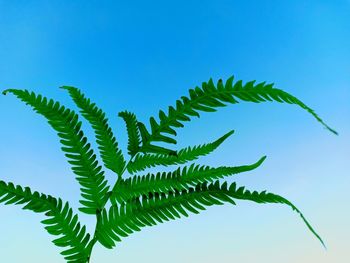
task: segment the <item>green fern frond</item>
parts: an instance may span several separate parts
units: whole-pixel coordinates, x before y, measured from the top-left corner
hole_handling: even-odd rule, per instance
[[[141,201],[138,197],[118,205],[113,205],[108,212],[105,209],[102,214],[102,219],[98,229],[98,241],[107,248],[113,248],[116,242],[121,241],[122,237],[126,237],[136,231],[140,231],[142,227],[155,225],[171,219],[181,218],[181,215],[188,217],[187,211],[198,214],[200,210],[205,210],[205,206],[210,206],[215,204],[220,205],[225,202],[235,203],[226,193],[217,188],[212,187],[215,185],[207,186],[203,184],[202,189],[196,188],[183,189],[181,192],[176,189],[167,193],[150,193],[141,197]]]
[[[111,170],[121,176],[123,170],[126,163],[122,153],[118,146],[117,140],[113,134],[112,130],[108,124],[108,120],[105,113],[87,98],[85,96],[80,90],[74,87],[67,86],[63,86],[60,88],[68,90],[69,93],[73,100],[80,109],[80,111],[83,117],[88,120],[94,130],[96,139],[102,160],[104,163],[105,167]]]
[[[164,166],[184,164],[212,152],[233,133],[233,130],[213,142],[206,144],[184,148],[178,151],[168,148],[168,144],[175,144],[176,128],[183,127],[185,122],[191,120],[193,116],[200,117],[199,112],[214,112],[220,107],[245,101],[256,103],[272,101],[297,105],[309,113],[328,130],[337,135],[314,111],[292,95],[263,82],[258,84],[253,81],[244,84],[240,81],[233,82],[232,76],[224,84],[220,79],[215,86],[212,79],[189,91],[189,96],[176,100],[176,106],[169,106],[167,113],[160,111],[158,121],[153,116],[149,120],[149,131],[144,123],[137,120],[135,114],[124,110],[118,114],[125,121],[128,135],[128,153],[131,157],[127,165],[104,112],[99,108],[77,88],[67,86],[61,87],[67,90],[83,116],[92,126],[104,166],[118,174],[118,179],[110,191],[102,169],[81,128],[82,124],[75,112],[63,106],[58,102],[25,90],[10,89],[3,92],[12,94],[32,107],[34,111],[44,116],[60,138],[61,147],[81,187],[82,206],[79,210],[85,213],[96,215],[96,226],[91,241],[85,226],[81,226],[68,203],[54,197],[31,191],[29,187],[24,188],[0,181],[0,203],[24,205],[23,209],[31,210],[37,213],[44,213],[48,218],[42,221],[49,233],[58,237],[52,242],[57,246],[66,248],[61,253],[69,263],[89,263],[93,246],[98,242],[108,248],[113,248],[118,241],[136,231],[140,231],[144,226],[151,226],[194,213],[198,213],[209,206],[230,203],[235,205],[237,200],[246,200],[258,203],[277,203],[287,205],[298,213],[309,229],[324,246],[323,241],[297,207],[285,198],[265,191],[260,192],[247,190],[243,187],[237,187],[235,182],[228,187],[227,182],[220,184],[219,179],[232,175],[253,170],[260,166],[266,157],[250,165],[231,167],[222,166],[216,167],[193,164],[168,172],[150,173],[123,179],[122,175],[127,169],[130,174],[160,165]],[[108,210],[105,205],[109,199],[112,205]],[[155,145],[164,142],[165,146]]]
[[[67,259],[67,262],[78,263],[87,262],[90,254],[89,249],[89,245],[90,235],[86,231],[86,227],[79,224],[77,215],[73,215],[73,211],[69,206],[68,202],[64,204],[61,199],[56,199],[49,195],[42,194],[37,192],[32,192],[29,187],[22,188],[21,186],[16,186],[12,183],[6,183],[0,180],[0,203],[7,205],[11,204],[24,205],[23,209],[30,210],[39,213],[43,213],[50,218],[40,221],[45,225],[45,229],[51,234],[59,237],[52,241],[57,247],[69,247],[60,253]]]
[[[234,104],[239,103],[239,100],[257,103],[261,102],[272,101],[283,102],[297,105],[308,112],[327,129],[336,135],[337,132],[324,123],[322,119],[310,108],[298,99],[290,94],[282,90],[273,87],[273,84],[265,84],[265,81],[256,85],[254,80],[243,84],[241,80],[233,84],[233,76],[228,79],[224,85],[222,80],[218,81],[216,87],[212,79],[203,83],[201,88],[197,87],[189,90],[189,97],[182,96],[181,99],[176,101],[176,107],[170,106],[167,114],[161,110],[159,112],[159,122],[156,121],[154,117],[150,118],[151,131],[146,141],[144,142],[143,147],[147,147],[152,142],[156,141],[176,143],[176,140],[168,136],[177,134],[174,128],[184,127],[183,122],[190,121],[193,116],[199,117],[199,111],[210,112],[215,112],[217,107],[224,107],[229,103]]]
[[[139,151],[141,143],[139,129],[137,124],[138,122],[135,114],[127,111],[122,111],[124,112],[119,112],[118,116],[122,118],[126,124],[127,131],[128,137],[128,153],[132,156],[133,156]]]
[[[8,89],[5,93],[9,92],[32,107],[38,113],[45,117],[61,139],[62,149],[72,167],[73,172],[77,175],[76,179],[82,187],[81,189],[83,200],[79,201],[84,207],[78,209],[81,211],[90,214],[95,214],[97,210],[102,210],[106,200],[106,194],[109,188],[105,179],[102,167],[98,165],[95,155],[81,129],[81,123],[78,119],[78,115],[73,111],[68,109],[51,99],[49,101],[46,97],[24,90]]]
[[[260,166],[267,156],[264,156],[254,164],[241,166],[229,167],[224,166],[215,168],[207,166],[202,166],[193,164],[187,167],[179,168],[172,172],[159,172],[156,174],[149,173],[143,176],[136,176],[120,181],[112,193],[110,199],[112,204],[121,203],[135,197],[147,194],[150,192],[164,192],[176,190],[180,191],[196,185],[199,183],[210,182],[232,175],[253,170]]]
[[[184,189],[180,191],[176,189],[165,193],[150,193],[146,195],[142,195],[141,199],[137,198],[130,200],[127,202],[112,206],[107,214],[106,210],[103,211],[101,224],[98,232],[103,234],[98,236],[99,242],[107,248],[111,248],[115,246],[115,242],[121,241],[121,237],[125,237],[136,231],[140,231],[142,227],[151,226],[184,216],[188,216],[188,211],[197,214],[208,206],[217,205],[221,205],[226,202],[236,205],[234,199],[241,199],[253,201],[259,203],[281,203],[289,206],[298,213],[311,231],[323,244],[323,241],[310,225],[303,215],[293,204],[283,197],[270,193],[263,192],[259,193],[246,190],[242,187],[237,189],[235,182],[227,189],[227,181],[220,185],[219,180],[211,184],[203,183],[197,184],[195,188]]]
[[[189,161],[197,160],[200,156],[204,156],[212,152],[222,144],[228,137],[234,133],[233,129],[215,141],[210,143],[197,146],[190,147],[190,146],[182,149],[177,152],[177,156],[172,155],[156,154],[152,154],[136,155],[135,159],[127,165],[127,169],[130,174],[134,173],[138,171],[142,171],[148,168],[154,167],[159,165],[166,166],[178,164],[183,164]]]

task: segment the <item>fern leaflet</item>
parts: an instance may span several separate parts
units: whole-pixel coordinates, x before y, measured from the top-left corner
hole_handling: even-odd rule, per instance
[[[166,193],[162,192],[150,193],[139,198],[133,199],[119,205],[114,205],[110,208],[108,214],[105,209],[102,214],[102,222],[100,226],[98,239],[101,244],[108,248],[113,248],[118,241],[136,231],[140,231],[142,227],[151,226],[183,216],[187,217],[189,212],[198,214],[200,210],[205,210],[207,206],[218,205],[222,205],[225,201],[235,205],[234,199],[239,199],[248,200],[259,203],[279,203],[287,205],[297,212],[310,230],[323,244],[322,240],[302,214],[293,204],[283,197],[264,191],[260,193],[256,192],[251,192],[241,187],[237,189],[235,183],[231,184],[227,189],[227,181],[220,185],[219,181],[215,181],[214,183],[207,185],[207,183],[199,183],[194,188],[184,189],[180,191],[176,189]]]
[[[125,161],[122,153],[118,146],[117,140],[113,134],[112,130],[108,124],[108,120],[105,115],[105,113],[87,98],[82,93],[80,90],[74,87],[66,86],[62,86],[61,88],[68,90],[69,93],[73,100],[80,109],[80,111],[83,117],[88,120],[94,130],[96,139],[102,160],[104,163],[105,167],[111,170],[121,176],[123,170],[126,162]]]
[[[156,174],[149,173],[143,176],[136,176],[120,181],[110,197],[112,204],[120,203],[141,195],[147,194],[150,192],[163,192],[177,190],[179,191],[198,184],[198,183],[211,182],[217,179],[220,179],[232,175],[253,170],[260,166],[267,156],[264,156],[254,164],[241,166],[229,167],[224,166],[215,168],[207,166],[202,166],[193,164],[188,167],[186,165],[183,169],[179,168],[172,172],[159,172]]]
[[[141,142],[140,139],[140,135],[138,127],[138,122],[135,114],[127,111],[122,111],[124,112],[119,112],[118,116],[122,118],[125,121],[127,129],[128,137],[128,153],[132,156],[134,156],[139,150]]]
[[[106,200],[106,194],[109,188],[104,177],[104,173],[101,166],[99,166],[95,155],[81,129],[81,123],[78,119],[78,115],[74,111],[67,109],[51,99],[48,101],[46,97],[24,90],[8,89],[4,93],[10,92],[30,106],[38,113],[45,117],[61,139],[62,149],[72,167],[73,172],[77,175],[77,180],[81,186],[81,195],[84,199],[79,201],[84,207],[79,208],[80,211],[89,214],[95,214],[97,210],[102,210]]]
[[[233,84],[233,77],[230,77],[224,85],[221,79],[215,85],[212,79],[207,82],[202,82],[202,88],[197,87],[189,90],[189,97],[182,96],[181,99],[176,101],[176,107],[170,106],[167,114],[161,110],[159,112],[159,122],[156,121],[154,117],[150,118],[151,131],[148,137],[144,142],[140,151],[146,151],[151,142],[158,141],[170,143],[176,143],[176,140],[168,136],[177,134],[174,128],[184,127],[183,122],[190,121],[193,116],[199,117],[199,111],[210,112],[215,112],[217,107],[224,107],[228,103],[234,104],[239,103],[238,99],[244,101],[252,102],[256,103],[270,101],[284,102],[297,105],[309,113],[328,130],[337,135],[337,132],[324,123],[322,119],[310,108],[298,99],[290,94],[282,90],[273,87],[273,84],[265,84],[265,81],[256,85],[254,80],[243,84],[241,80]]]
[[[138,171],[142,171],[148,168],[154,167],[159,165],[166,166],[178,164],[183,164],[189,161],[198,159],[198,157],[207,155],[213,151],[223,143],[228,137],[235,132],[232,130],[221,137],[214,142],[197,146],[190,147],[190,146],[182,149],[177,152],[177,156],[164,154],[152,154],[136,155],[135,159],[127,165],[127,169],[130,174],[134,173]]]
[[[89,245],[90,235],[86,231],[86,227],[79,224],[77,215],[73,215],[73,211],[69,206],[68,202],[64,204],[61,199],[56,199],[49,195],[41,194],[37,192],[32,192],[29,187],[22,188],[21,186],[16,186],[12,183],[6,183],[0,180],[0,203],[7,205],[11,204],[24,205],[23,209],[30,210],[39,213],[44,213],[49,218],[42,221],[48,233],[60,237],[52,241],[57,247],[69,247],[60,253],[62,254],[68,262],[80,263],[85,262],[89,259]]]

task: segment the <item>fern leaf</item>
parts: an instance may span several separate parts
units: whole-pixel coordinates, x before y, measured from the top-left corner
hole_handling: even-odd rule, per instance
[[[114,189],[110,198],[112,204],[120,203],[141,195],[146,195],[150,192],[164,192],[177,189],[179,191],[198,184],[198,183],[211,182],[217,179],[236,174],[253,170],[260,166],[267,156],[264,156],[254,164],[241,166],[229,167],[224,166],[215,168],[207,166],[202,166],[193,164],[188,167],[179,168],[172,172],[159,172],[156,174],[148,173],[147,175],[137,176],[120,181],[115,189]]]
[[[134,156],[138,151],[141,145],[140,136],[139,130],[137,124],[138,122],[135,114],[127,111],[123,111],[118,114],[119,117],[123,118],[126,124],[128,136],[128,153],[132,156]]]
[[[99,230],[103,231],[103,235],[97,237],[99,242],[107,248],[111,248],[115,246],[115,242],[121,241],[121,238],[125,237],[136,231],[140,231],[142,227],[151,226],[184,216],[187,217],[189,212],[198,214],[201,211],[206,209],[206,207],[214,205],[221,205],[226,202],[228,202],[234,205],[236,204],[234,199],[241,199],[253,201],[259,203],[281,203],[289,206],[298,213],[311,231],[323,243],[322,239],[318,235],[313,229],[303,215],[292,203],[280,196],[271,193],[261,192],[262,193],[255,192],[251,193],[243,188],[236,188],[236,183],[227,188],[227,181],[221,185],[218,181],[208,185],[204,183],[197,184],[195,188],[184,189],[180,191],[176,189],[165,193],[150,193],[121,204],[112,206],[107,214],[106,210],[103,211],[101,224]]]
[[[113,134],[112,130],[108,124],[108,120],[106,117],[105,113],[87,98],[84,95],[80,90],[74,87],[66,86],[62,86],[61,88],[68,90],[69,93],[73,100],[80,109],[80,111],[84,118],[88,120],[94,130],[96,139],[102,160],[104,163],[105,167],[111,170],[121,176],[123,170],[126,163],[122,153],[118,146],[117,140]]]
[[[201,156],[205,156],[213,151],[223,143],[228,137],[235,132],[232,130],[221,137],[214,142],[197,146],[190,147],[190,146],[182,149],[177,152],[177,156],[172,155],[156,154],[152,154],[136,155],[135,159],[127,165],[128,172],[132,174],[138,171],[142,171],[148,168],[154,167],[159,165],[166,166],[178,164],[183,164],[189,161],[196,160]]]
[[[6,183],[0,180],[0,203],[3,203],[7,205],[11,204],[24,205],[23,209],[30,210],[39,213],[44,213],[49,218],[42,221],[48,233],[59,237],[51,241],[57,246],[67,248],[60,253],[63,255],[68,262],[77,263],[87,262],[89,258],[89,245],[90,235],[86,231],[86,227],[81,225],[78,221],[78,216],[73,214],[73,212],[68,203],[63,203],[61,199],[56,199],[49,195],[41,194],[37,192],[32,192],[29,187],[22,188],[21,186],[16,186],[12,183]]]
[[[107,215],[107,210],[103,210],[101,223],[98,229],[98,233],[100,233],[97,237],[100,243],[107,248],[113,248],[116,242],[121,241],[123,237],[126,237],[136,231],[140,231],[142,227],[155,225],[171,219],[181,218],[181,215],[188,217],[188,211],[198,214],[200,210],[205,210],[205,206],[209,206],[215,204],[223,204],[222,200],[236,204],[226,193],[220,191],[220,189],[214,189],[203,186],[203,189],[193,188],[185,189],[180,192],[176,190],[166,193],[150,193],[141,197],[141,200],[137,198],[124,202],[119,205],[113,205],[109,210]]]
[[[81,188],[83,200],[79,201],[84,207],[78,209],[84,213],[93,214],[98,210],[102,210],[106,200],[106,194],[109,188],[105,179],[102,167],[98,165],[95,155],[81,129],[81,123],[78,119],[78,115],[74,111],[67,109],[51,99],[49,100],[45,97],[26,90],[21,90],[11,89],[4,92],[10,92],[30,106],[38,113],[44,116],[48,121],[51,126],[57,133],[61,140],[60,141],[63,146],[62,149],[72,167],[73,172],[77,175],[76,179],[82,187]]]
[[[215,112],[217,107],[225,107],[228,103],[235,104],[240,102],[238,100],[256,103],[271,101],[276,101],[282,103],[295,104],[308,112],[327,129],[336,135],[338,133],[331,128],[310,108],[298,99],[290,94],[280,89],[274,88],[272,84],[260,83],[255,85],[255,81],[251,81],[244,84],[240,81],[233,83],[233,77],[229,77],[224,86],[223,80],[218,80],[216,87],[212,79],[207,82],[203,82],[201,88],[197,87],[189,90],[189,97],[182,96],[181,99],[176,101],[176,107],[170,106],[167,114],[161,110],[159,113],[159,121],[157,122],[154,117],[149,118],[152,129],[147,139],[143,144],[143,147],[147,147],[151,142],[156,141],[168,142],[171,139],[173,144],[177,142],[168,135],[176,135],[175,128],[183,127],[185,121],[190,121],[193,116],[199,117],[199,111],[210,112]]]

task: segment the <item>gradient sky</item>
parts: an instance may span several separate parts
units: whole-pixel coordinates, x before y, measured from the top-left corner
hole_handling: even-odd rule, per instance
[[[260,205],[248,202],[211,208],[201,214],[149,228],[124,239],[114,250],[107,250],[97,244],[92,256],[92,262],[160,262],[285,263],[345,263],[350,257],[349,165],[350,138],[350,1],[220,1],[0,1],[0,87],[28,89],[57,100],[70,107],[75,107],[66,93],[57,87],[70,84],[81,89],[106,111],[121,147],[126,154],[126,138],[124,124],[116,114],[125,109],[135,112],[140,120],[145,122],[160,109],[165,109],[192,88],[211,77],[226,79],[233,74],[237,79],[273,82],[276,86],[296,96],[316,111],[328,124],[339,132],[339,136],[335,136],[326,130],[307,113],[294,105],[274,103],[230,105],[213,114],[203,114],[178,132],[178,147],[209,142],[235,128],[235,134],[210,156],[200,159],[199,163],[213,165],[240,165],[254,162],[263,155],[269,156],[264,164],[255,171],[229,178],[251,189],[266,190],[283,195],[297,205],[324,239],[328,248],[326,252],[294,212],[282,205]],[[68,200],[74,208],[78,208],[79,188],[60,148],[57,136],[44,119],[12,96],[1,96],[0,101],[0,180],[9,181]],[[65,262],[40,223],[44,217],[16,207],[0,205],[0,261],[8,263],[29,262]],[[94,217],[81,215],[80,219],[92,230]],[[85,124],[86,133],[91,139],[91,128]],[[107,178],[113,183],[116,177],[107,172]]]

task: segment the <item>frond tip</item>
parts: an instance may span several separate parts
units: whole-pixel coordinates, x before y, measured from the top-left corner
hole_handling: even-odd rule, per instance
[[[232,197],[236,199],[247,200],[252,201],[258,203],[277,203],[284,204],[288,206],[293,210],[298,213],[308,228],[321,243],[326,249],[325,243],[324,242],[301,212],[296,206],[289,201],[283,197],[272,193],[268,193],[265,191],[260,192],[260,193],[256,191],[251,192],[251,191],[245,189],[245,187],[241,187],[237,188],[236,183],[232,183],[229,188],[229,192],[233,193],[232,194]]]

